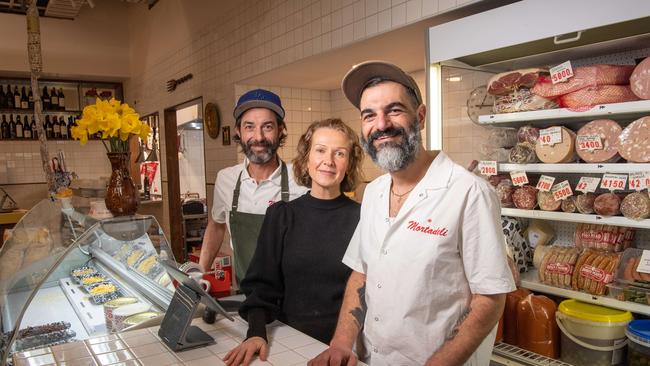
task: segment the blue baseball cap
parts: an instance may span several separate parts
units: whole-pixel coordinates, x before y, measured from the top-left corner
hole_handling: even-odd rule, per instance
[[[278,114],[282,120],[285,118],[285,112],[281,103],[280,97],[274,93],[263,89],[254,89],[243,94],[239,99],[233,113],[235,120],[239,119],[243,113],[252,108],[266,108],[271,110]]]

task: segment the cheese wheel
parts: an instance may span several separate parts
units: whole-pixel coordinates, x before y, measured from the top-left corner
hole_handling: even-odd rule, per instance
[[[594,150],[582,149],[579,143],[576,147],[576,151],[578,156],[587,163],[609,163],[618,161],[621,157],[618,153],[618,145],[619,137],[622,131],[621,126],[615,121],[608,119],[600,119],[589,122],[578,131],[577,138],[596,135],[600,137],[602,148]]]
[[[619,147],[618,149],[621,156],[629,162],[642,163],[646,163],[650,162],[650,117],[646,116],[639,119],[633,122],[622,131],[619,137]]]
[[[538,141],[535,145],[536,154],[539,160],[545,163],[567,163],[575,160],[575,142],[576,134],[565,127],[561,127],[561,142],[553,145],[544,145]]]
[[[650,56],[639,63],[635,68],[630,77],[630,85],[633,93],[640,98],[645,99],[650,99]]]

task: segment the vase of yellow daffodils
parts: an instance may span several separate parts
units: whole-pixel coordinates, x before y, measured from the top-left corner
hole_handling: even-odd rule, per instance
[[[127,104],[114,99],[107,101],[97,98],[95,104],[85,107],[81,118],[76,121],[76,125],[70,129],[73,138],[80,141],[81,145],[85,145],[91,136],[97,136],[105,146],[112,170],[105,199],[106,206],[114,216],[134,215],[139,205],[139,192],[130,175],[128,167],[130,153],[129,140],[133,135],[145,140],[151,131],[150,127],[141,121],[138,113]]]

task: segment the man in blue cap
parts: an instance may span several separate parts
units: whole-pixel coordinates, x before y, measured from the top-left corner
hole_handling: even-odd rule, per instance
[[[280,159],[277,152],[287,137],[286,126],[284,122],[285,113],[278,95],[263,89],[256,89],[243,94],[239,99],[233,113],[236,122],[234,139],[240,146],[246,158],[244,162],[224,169],[218,172],[214,190],[213,205],[203,241],[200,259],[200,264],[204,271],[210,270],[223,241],[226,231],[229,231],[233,250],[236,277],[238,282],[243,279],[256,248],[257,239],[267,207],[279,200],[288,201],[303,195],[308,189],[298,185],[294,181],[291,167]]]

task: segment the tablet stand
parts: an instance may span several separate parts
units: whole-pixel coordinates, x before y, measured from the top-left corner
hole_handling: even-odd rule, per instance
[[[185,285],[181,283],[177,288],[168,308],[159,330],[158,334],[163,341],[171,350],[175,352],[215,343],[212,337],[196,326],[191,325],[194,314],[201,300],[201,294]]]

